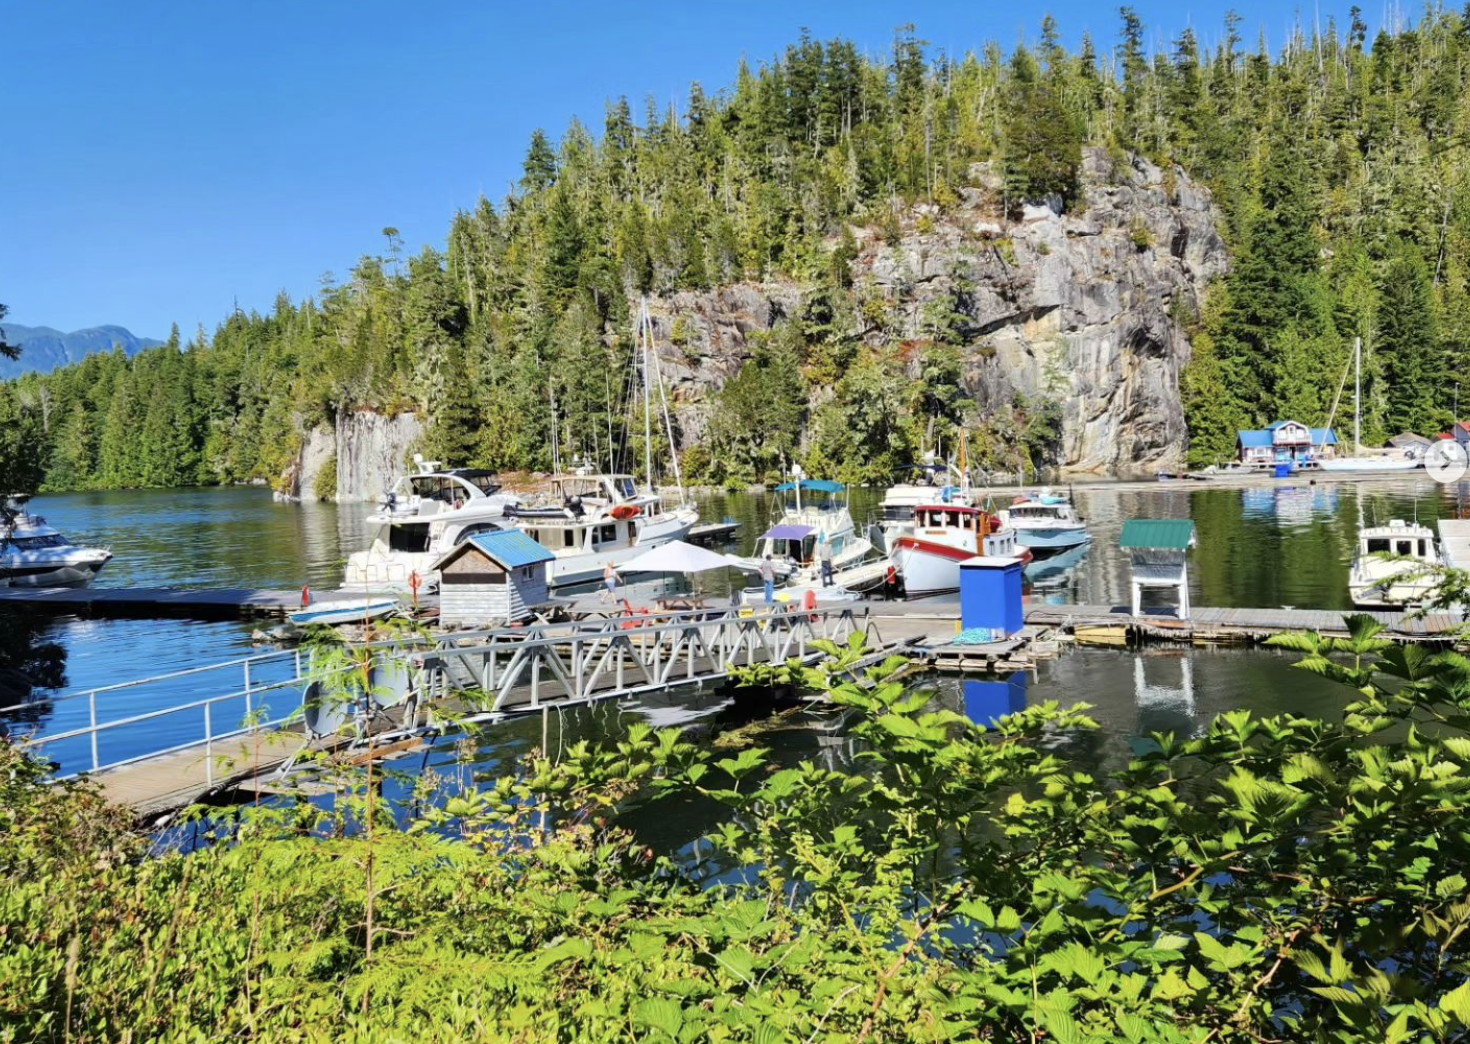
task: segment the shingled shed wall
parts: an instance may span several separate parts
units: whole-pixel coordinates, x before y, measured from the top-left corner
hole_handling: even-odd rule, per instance
[[[533,607],[546,603],[548,596],[545,562],[507,569],[471,541],[463,545],[440,562],[440,621],[446,627],[493,627],[530,617]]]

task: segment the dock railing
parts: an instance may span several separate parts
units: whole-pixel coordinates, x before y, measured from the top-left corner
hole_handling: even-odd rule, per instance
[[[381,654],[411,662],[417,676],[422,703],[477,689],[491,699],[483,716],[497,718],[541,709],[718,680],[739,665],[811,657],[818,638],[843,642],[854,630],[865,630],[877,641],[875,622],[850,606],[815,608],[693,610],[453,633],[438,638],[374,643]],[[48,707],[59,732],[42,731],[22,741],[58,764],[58,779],[106,770],[197,748],[213,785],[219,744],[248,734],[274,732],[298,720],[306,686],[320,677],[308,647],[241,658],[33,700],[17,709]]]

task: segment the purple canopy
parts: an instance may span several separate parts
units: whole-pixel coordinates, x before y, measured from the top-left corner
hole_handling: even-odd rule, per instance
[[[798,525],[778,525],[762,535],[761,539],[771,539],[800,540],[814,531],[813,527]]]

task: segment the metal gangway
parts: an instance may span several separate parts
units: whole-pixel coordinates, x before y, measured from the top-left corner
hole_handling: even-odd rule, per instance
[[[449,719],[431,712],[451,705],[459,722],[493,722],[519,715],[683,687],[718,683],[740,667],[762,663],[813,662],[823,655],[815,643],[824,639],[843,644],[856,630],[865,632],[875,647],[882,639],[866,610],[836,606],[823,608],[729,609],[635,615],[393,640],[372,645],[374,670],[404,681],[397,713],[344,721],[338,744],[372,739],[385,731],[402,735],[443,729]],[[310,691],[330,681],[308,648],[248,657],[30,701],[39,709],[48,706],[57,731],[40,730],[21,742],[57,765],[57,779],[95,773],[114,799],[139,806],[178,796],[182,805],[241,775],[238,765],[252,764],[256,773],[289,764],[305,745],[332,747],[332,741],[309,728]]]

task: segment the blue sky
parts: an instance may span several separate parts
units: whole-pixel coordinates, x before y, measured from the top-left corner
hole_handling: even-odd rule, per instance
[[[628,5],[583,3],[398,2],[328,0],[204,3],[181,0],[0,0],[0,296],[15,323],[71,329],[111,322],[160,338],[176,320],[187,338],[200,322],[210,331],[233,307],[266,310],[282,288],[298,299],[314,292],[325,271],[343,276],[361,254],[381,252],[383,226],[396,226],[411,248],[442,243],[452,214],[484,193],[497,201],[517,176],[530,131],[539,126],[558,136],[573,114],[598,130],[606,99],[627,93],[639,113],[646,96],[682,102],[695,79],[711,90],[729,84],[742,54],[755,63],[781,50],[806,25],[820,39],[844,35],[875,54],[888,48],[896,25],[913,21],[923,39],[954,53],[1035,36],[1042,15],[1050,9],[1073,45],[1087,29],[1102,48],[1115,42],[1116,6],[1064,0],[1046,7],[990,2],[814,3],[749,0]],[[1153,42],[1163,44],[1189,23],[1208,41],[1218,40],[1225,7],[1135,0]],[[1237,0],[1248,42],[1264,27],[1274,50],[1298,9],[1256,0]],[[1321,11],[1345,24],[1347,5]]]

